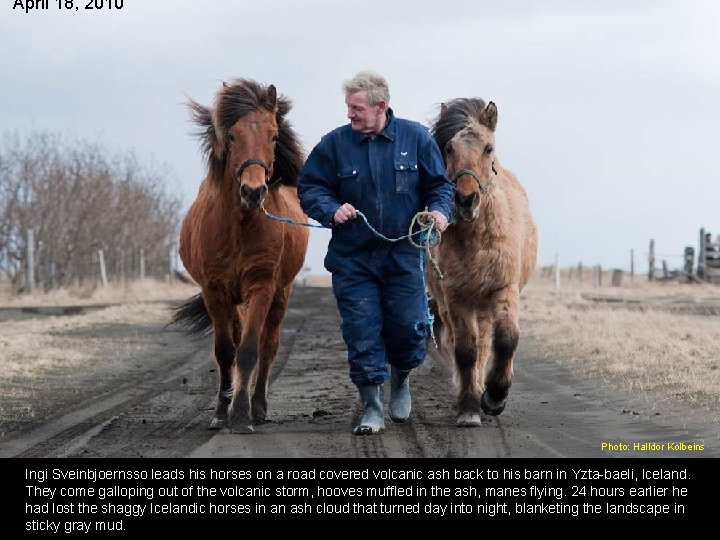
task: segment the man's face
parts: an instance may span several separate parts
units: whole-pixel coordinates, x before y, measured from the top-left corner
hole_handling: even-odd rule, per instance
[[[369,104],[367,92],[361,91],[356,93],[347,95],[345,101],[348,109],[347,116],[351,122],[352,129],[364,133],[376,133],[382,130],[384,126],[387,105],[383,100],[377,105],[373,106]]]

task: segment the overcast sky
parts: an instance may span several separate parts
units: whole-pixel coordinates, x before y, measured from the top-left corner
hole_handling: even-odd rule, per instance
[[[244,76],[274,85],[295,104],[288,116],[309,152],[324,133],[346,122],[342,82],[362,69],[373,69],[388,78],[395,115],[429,124],[441,102],[457,97],[480,97],[498,104],[497,153],[504,166],[514,171],[527,189],[539,234],[539,265],[551,265],[557,253],[561,265],[585,264],[630,269],[630,250],[634,248],[636,270],[646,271],[649,240],[654,237],[658,259],[666,258],[671,269],[681,267],[684,246],[698,246],[699,228],[720,234],[720,1],[604,1],[366,0],[362,2],[330,1],[124,0],[122,9],[84,10],[87,0],[74,0],[80,10],[59,10],[57,0],[49,0],[49,9],[27,13],[13,8],[14,0],[2,0],[0,11],[0,130],[22,134],[44,129],[101,144],[112,154],[133,151],[142,161],[167,168],[168,190],[177,192],[189,207],[205,171],[184,101],[189,97],[208,105],[223,80]],[[322,272],[329,231],[313,228],[306,264],[314,274]]]

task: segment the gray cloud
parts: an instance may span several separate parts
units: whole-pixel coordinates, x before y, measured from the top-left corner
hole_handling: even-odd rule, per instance
[[[164,164],[172,174],[173,186],[190,205],[205,171],[184,103],[188,97],[208,104],[223,79],[245,75],[276,86],[296,103],[289,116],[309,151],[324,132],[346,121],[340,84],[360,69],[371,68],[384,74],[391,84],[392,105],[398,115],[428,123],[441,101],[460,96],[477,96],[496,101],[500,112],[496,145],[503,164],[515,171],[527,188],[540,231],[540,264],[550,264],[558,252],[562,264],[601,264],[607,267],[628,267],[630,248],[636,252],[636,268],[652,237],[659,251],[681,255],[685,245],[695,245],[700,226],[720,234],[715,201],[720,200],[720,188],[714,178],[720,162],[714,143],[720,112],[716,104],[720,81],[720,7],[714,2],[572,2],[370,1],[355,5],[327,0],[258,2],[125,1],[123,10],[111,12],[13,12],[10,2],[0,7],[0,130],[51,129],[122,151],[132,149],[141,158]],[[327,233],[315,231],[306,266],[321,271]]]

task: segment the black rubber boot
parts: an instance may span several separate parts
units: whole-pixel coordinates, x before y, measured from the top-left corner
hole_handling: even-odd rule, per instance
[[[359,425],[354,428],[353,433],[356,435],[368,435],[377,433],[384,429],[383,394],[382,389],[382,385],[367,385],[357,387],[364,407],[364,412]]]
[[[411,399],[409,381],[410,370],[401,370],[391,367],[390,387],[389,414],[391,420],[397,423],[401,423],[407,421],[410,415],[411,409]]]

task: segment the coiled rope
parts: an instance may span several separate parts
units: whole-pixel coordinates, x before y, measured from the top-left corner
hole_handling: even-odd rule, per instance
[[[424,250],[436,273],[438,279],[443,279],[443,275],[440,269],[432,255],[430,248],[441,243],[441,233],[433,228],[434,222],[434,218],[430,212],[422,211],[415,214],[412,219],[407,234],[397,238],[390,238],[377,231],[369,222],[363,211],[356,210],[357,214],[361,218],[372,233],[383,240],[394,243],[406,239],[414,246]],[[263,205],[261,208],[266,216],[273,220],[283,222],[288,224],[319,228],[331,228],[324,225],[311,223],[304,223],[293,220],[289,218],[277,216],[267,211]],[[412,231],[417,226],[418,230]],[[418,238],[417,242],[414,237]]]

